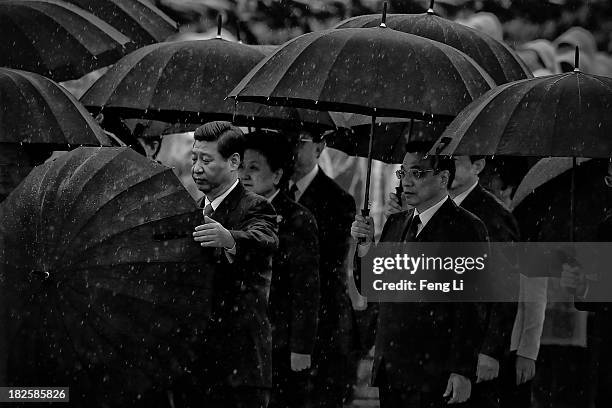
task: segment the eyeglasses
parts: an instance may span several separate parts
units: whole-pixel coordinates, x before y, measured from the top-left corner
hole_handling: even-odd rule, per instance
[[[420,179],[424,177],[425,173],[429,172],[433,172],[436,170],[432,169],[412,169],[404,170],[403,168],[398,170],[395,173],[398,179],[402,179],[407,176],[410,176],[410,178],[415,179]]]

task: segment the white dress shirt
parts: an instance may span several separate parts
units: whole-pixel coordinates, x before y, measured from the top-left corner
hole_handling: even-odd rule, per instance
[[[213,198],[212,203],[206,195],[205,198],[204,208],[210,204],[214,212],[227,196],[235,189],[239,182],[238,178],[225,192],[214,199]],[[233,248],[224,248],[228,260],[233,261],[232,256],[236,254],[236,245],[235,242]]]
[[[289,188],[291,189],[294,184],[297,186],[297,190],[295,194],[295,201],[299,201],[299,200],[305,191],[317,175],[319,170],[319,166],[315,165],[313,169],[303,177],[295,183],[292,181],[289,182]]]
[[[453,200],[454,201],[456,205],[461,206],[462,203],[469,194],[475,189],[478,184],[478,179],[470,188],[454,197]]]

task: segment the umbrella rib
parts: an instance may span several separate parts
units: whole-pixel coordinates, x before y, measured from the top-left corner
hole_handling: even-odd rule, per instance
[[[103,331],[96,331],[97,335],[104,340],[107,345],[115,351],[117,356],[119,356],[127,361],[130,361],[128,353],[122,352],[120,348],[113,344],[109,337],[105,335]],[[118,332],[121,337],[128,337],[121,334],[121,330],[112,324],[112,320],[109,319],[105,316],[99,313],[93,308],[91,308],[90,312],[98,317],[112,328]],[[76,313],[81,315],[82,317],[87,318],[87,313],[83,313],[78,311],[72,303],[71,306]],[[142,367],[141,369],[142,373],[150,380],[154,380]],[[68,286],[74,290],[74,293],[80,293],[77,289],[68,284]],[[94,327],[89,319],[88,320],[90,325],[93,329]],[[86,297],[85,294],[81,296]]]
[[[165,169],[164,171],[157,173],[146,179],[141,180],[136,183],[131,185],[126,189],[117,194],[97,208],[94,213],[89,216],[88,221],[89,222],[105,208],[112,203],[119,199],[124,197],[124,195],[130,193],[133,188],[143,183],[150,182],[153,178],[173,171],[169,169]],[[153,197],[156,201],[162,198],[172,197],[170,196],[183,193],[182,186],[174,185],[172,189],[167,189],[153,195]],[[126,215],[132,214],[143,206],[151,203],[151,201],[141,200],[138,202],[139,206],[131,209]],[[78,230],[73,232],[71,240],[76,239],[87,225],[87,223],[82,223]],[[75,199],[74,204],[79,202]],[[77,196],[77,198],[81,195],[83,191]],[[70,213],[72,213],[73,207]]]

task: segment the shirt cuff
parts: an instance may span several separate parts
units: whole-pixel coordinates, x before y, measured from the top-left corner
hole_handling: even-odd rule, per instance
[[[236,243],[234,243],[233,247],[229,249],[225,249],[224,247],[224,250],[226,257],[230,263],[232,263],[234,262],[234,258],[236,254]]]
[[[368,252],[371,246],[371,243],[367,243],[365,244],[359,244],[358,247],[357,252],[358,250],[358,256],[361,257],[365,256]]]

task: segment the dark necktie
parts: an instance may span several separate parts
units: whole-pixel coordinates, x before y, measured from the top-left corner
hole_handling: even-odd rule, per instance
[[[288,194],[291,199],[297,202],[297,194],[299,190],[296,184],[293,184],[290,188]]]
[[[412,242],[416,240],[419,225],[422,223],[418,214],[415,214],[412,218],[404,236],[403,242]]]
[[[203,211],[204,216],[211,217],[214,212],[214,210],[211,204],[210,203],[206,205]]]

